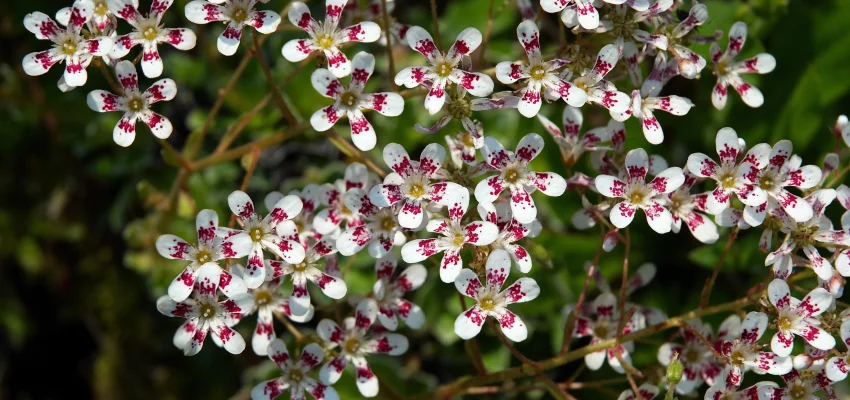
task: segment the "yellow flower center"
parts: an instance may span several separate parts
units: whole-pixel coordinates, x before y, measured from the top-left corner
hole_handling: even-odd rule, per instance
[[[511,184],[513,184],[517,182],[520,178],[521,174],[518,168],[512,167],[510,167],[506,169],[505,174],[505,181]]]
[[[196,258],[198,264],[202,265],[211,261],[213,261],[209,252],[205,250],[202,250],[197,253]]]
[[[291,384],[296,384],[300,382],[304,379],[304,375],[302,371],[300,369],[296,368],[291,368],[288,375],[288,379]]]
[[[807,397],[807,393],[805,387],[802,385],[795,384],[793,387],[791,387],[789,391],[791,398],[796,399],[804,399]]]
[[[351,354],[356,353],[359,349],[360,345],[359,341],[355,338],[348,338],[343,344],[343,346],[346,352]]]
[[[539,65],[532,68],[530,74],[533,79],[538,80],[538,81],[543,79],[544,77],[546,72],[544,67],[543,67]]]
[[[316,41],[319,47],[323,49],[329,49],[333,46],[334,42],[333,37],[327,34],[323,34],[318,37]]]
[[[722,175],[720,181],[722,188],[726,189],[730,189],[734,188],[735,184],[736,181],[735,176],[730,173],[729,173]]]
[[[70,39],[61,44],[61,51],[67,55],[73,55],[76,53],[77,47],[77,43]]]
[[[409,196],[414,198],[417,199],[421,197],[425,194],[425,188],[420,184],[412,184],[410,187],[409,192]]]
[[[153,41],[154,40],[158,37],[159,33],[157,28],[152,26],[145,29],[144,28],[143,34],[144,38],[149,41]]]
[[[358,96],[355,94],[351,92],[344,92],[341,97],[341,101],[342,105],[346,106],[351,107],[355,106],[358,102]]]
[[[106,15],[109,11],[108,7],[106,3],[107,2],[100,0],[102,1],[97,1],[95,2],[94,13],[101,16]]]
[[[309,266],[307,262],[305,262],[307,261],[296,264],[295,263],[292,267],[295,272],[301,272],[305,271],[308,267]]]
[[[594,332],[594,336],[598,338],[607,338],[609,333],[609,329],[607,325],[605,324],[599,324],[595,327]]]
[[[452,68],[453,70],[452,65],[447,62],[439,62],[435,67],[435,73],[441,77],[447,77],[451,74]]]
[[[143,99],[137,96],[133,96],[135,97],[132,97],[128,100],[127,105],[128,109],[133,112],[139,112],[143,110],[145,105],[145,103]]]
[[[263,290],[258,290],[254,292],[254,296],[255,302],[257,306],[261,306],[269,303],[272,299],[272,294],[267,291]]]
[[[496,300],[494,299],[492,294],[484,294],[479,300],[479,307],[486,311],[493,311],[496,305]]]
[[[249,234],[249,235],[254,242],[259,242],[263,238],[264,234],[261,228],[257,227],[252,229],[251,230]]]
[[[390,231],[395,227],[395,223],[391,217],[385,217],[385,218],[381,220],[380,227],[381,225],[382,230],[386,231]]]
[[[247,17],[247,13],[245,9],[241,8],[237,8],[235,9],[234,9],[231,15],[232,20],[236,22],[241,23],[245,21]]]
[[[210,304],[202,304],[200,308],[200,316],[204,318],[209,318],[213,317],[216,313],[216,310],[214,306]]]

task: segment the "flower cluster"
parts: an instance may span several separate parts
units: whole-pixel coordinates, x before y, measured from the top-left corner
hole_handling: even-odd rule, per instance
[[[293,1],[285,12],[300,37],[284,43],[280,54],[291,63],[317,59],[309,79],[318,94],[332,100],[295,128],[330,132],[344,115],[348,120],[352,145],[332,134],[352,160],[339,179],[309,184],[289,193],[271,192],[264,197],[267,213],[260,212],[243,187],[227,196],[230,224],[221,227],[216,210],[204,209],[197,214],[194,244],[170,233],[159,236],[154,247],[164,258],[182,260],[181,270],[156,303],[162,315],[187,319],[174,334],[173,344],[188,356],[200,352],[209,333],[217,346],[237,355],[247,346],[236,326],[249,315],[258,314],[250,346],[257,356],[268,356],[281,370],[279,377],[257,384],[250,393],[253,399],[272,399],[289,390],[291,398],[338,399],[333,386],[351,363],[357,387],[364,398],[378,395],[380,383],[368,360],[376,354],[400,356],[410,349],[406,329],[419,329],[438,316],[426,314],[409,296],[430,278],[455,287],[463,309],[454,321],[454,334],[467,341],[479,336],[485,322],[509,349],[531,335],[520,303],[561,296],[528,276],[539,262],[530,252],[540,231],[559,231],[550,221],[570,190],[582,204],[570,220],[578,231],[601,227],[602,240],[576,303],[564,307],[564,353],[573,339],[590,338],[582,355],[588,370],[597,371],[606,363],[617,373],[627,374],[632,387],[620,399],[652,399],[663,390],[689,397],[705,389],[705,398],[804,399],[819,391],[834,399],[832,384],[848,377],[850,354],[836,349],[838,339],[850,346],[850,310],[839,311],[845,276],[850,276],[850,210],[834,226],[826,210],[835,201],[850,209],[850,187],[832,188],[848,168],[827,179],[839,166],[839,154],[828,154],[823,167],[805,165],[789,140],[749,145],[729,126],[716,132],[715,156],[687,151],[671,163],[641,147],[626,148],[626,121],[634,117],[649,146],[666,141],[657,111],[684,117],[695,105],[689,98],[663,92],[671,79],[698,79],[708,62],[688,46],[710,43],[709,55],[717,81],[709,99],[717,109],[725,108],[730,85],[748,107],[761,107],[765,96],[739,75],[772,72],[777,61],[766,52],[737,62],[747,35],[747,25],[740,21],[730,27],[726,52],[720,51],[720,34],[700,37],[697,28],[708,20],[708,7],[696,2],[686,11],[674,0],[540,0],[542,11],[560,14],[560,22],[573,33],[599,39],[545,53],[536,6],[527,0],[517,1],[524,19],[515,29],[522,53],[487,68],[487,58],[471,56],[486,49],[490,33],[468,26],[444,53],[426,29],[389,18],[394,2],[372,1],[365,10],[346,0],[325,0],[323,23],[314,19],[307,4]],[[139,91],[138,61],[146,79],[163,75],[162,42],[184,51],[195,47],[196,35],[187,28],[164,28],[163,20],[172,0],[153,0],[147,16],[130,0],[77,0],[53,19],[39,11],[25,16],[24,27],[54,47],[27,55],[22,64],[27,75],[44,75],[55,63],[65,63],[59,88],[66,91],[85,84],[89,64],[103,66],[113,91],[92,90],[86,104],[96,112],[121,111],[112,139],[121,147],[133,144],[138,119],[159,139],[167,139],[175,128],[167,117],[150,109],[155,103],[175,99],[178,84],[166,77]],[[639,211],[656,234],[680,233],[683,222],[697,243],[711,245],[725,235],[729,238],[718,268],[738,234],[761,229],[759,244],[770,279],[723,312],[761,303],[762,310],[728,316],[717,331],[697,317],[710,314],[705,303],[689,317],[668,319],[664,311],[630,302],[627,297],[653,279],[658,267],[648,263],[629,274],[629,230]],[[185,18],[194,23],[225,22],[215,46],[227,57],[237,52],[245,25],[265,34],[277,33],[282,18],[275,12],[255,9],[259,0],[193,0],[184,7]],[[405,111],[405,97],[425,96],[420,108],[431,115],[446,110],[430,129],[417,124],[413,129],[432,135],[457,119],[462,130],[422,147],[415,160],[399,142],[380,146],[384,166],[371,160],[368,153],[379,145],[378,131],[365,117],[370,110],[392,118]],[[642,337],[673,326],[681,330],[652,353],[668,372],[664,380],[636,385],[632,356]],[[547,139],[535,133],[508,134],[474,119],[473,111],[515,112],[551,135],[559,150],[541,157]],[[376,56],[364,50],[349,57],[344,50],[354,43],[400,44],[387,54],[409,47],[417,65],[376,72]],[[626,245],[623,286],[615,292],[599,271],[600,258],[623,241]],[[340,268],[340,258],[352,261],[362,253],[375,259],[375,276],[363,293],[354,293],[349,267]],[[785,386],[766,381],[741,389],[746,372],[782,376]],[[287,334],[277,337],[276,319],[295,335],[300,352],[297,362],[286,349]],[[850,124],[841,116],[833,131],[850,145]],[[548,169],[559,154],[566,176]],[[256,56],[273,82],[255,35]],[[122,60],[136,46],[142,47],[136,61]],[[585,302],[591,277],[599,292]],[[384,88],[373,91],[374,75],[387,81]],[[701,300],[707,301],[717,276],[715,272]],[[118,19],[124,20],[133,30],[120,35]],[[813,289],[793,282],[816,277]],[[546,116],[556,112],[562,115],[560,126]],[[519,357],[528,367],[548,366]],[[292,322],[316,334],[302,335]],[[495,93],[494,77],[506,89]],[[282,111],[289,113],[284,99],[277,98]]]

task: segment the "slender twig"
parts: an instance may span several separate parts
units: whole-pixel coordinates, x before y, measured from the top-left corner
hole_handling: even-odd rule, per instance
[[[620,311],[620,318],[618,326],[618,334],[621,333],[626,322],[626,312],[625,308],[626,300],[626,294],[628,287],[628,275],[630,251],[631,244],[629,227],[625,228],[624,258],[623,263],[622,280],[619,297],[618,308]]]
[[[271,99],[272,95],[270,93],[265,96],[250,110],[243,115],[236,124],[232,125],[230,129],[227,130],[213,153],[214,154],[219,154],[225,151],[232,143],[244,130],[247,125],[256,114],[266,106]]]
[[[378,166],[375,162],[365,155],[358,149],[342,137],[332,128],[327,133],[333,144],[342,152],[352,158],[366,165],[370,169],[380,176],[386,175],[382,168]]]
[[[490,0],[488,11],[488,18],[487,23],[483,37],[482,45],[479,47],[479,51],[476,64],[480,66],[484,58],[485,52],[489,38],[491,34],[494,20],[494,12],[495,0]]]
[[[430,0],[430,6],[434,28],[434,35],[438,48],[442,49],[443,45],[440,32],[438,15],[437,10],[436,0]]]
[[[106,67],[105,63],[98,61],[98,65],[103,75],[112,89],[118,95],[123,95],[124,93],[123,87],[116,81],[113,75]]]
[[[540,378],[547,387],[552,395],[556,398],[563,399],[570,397],[563,389],[544,373],[542,368],[535,362],[527,358],[510,343],[501,331],[491,319],[486,319],[491,329],[496,335],[505,347],[518,359],[525,365],[532,367],[536,371],[536,375]]]
[[[599,257],[601,256],[602,248],[604,241],[604,237],[603,235],[602,242],[598,248],[593,263],[588,269],[582,289],[578,297],[576,305],[570,313],[564,328],[562,344],[560,354],[564,354],[568,351],[573,334],[574,326],[584,302],[587,289],[588,288],[592,277],[598,267]]]
[[[391,27],[389,15],[387,7],[387,0],[381,0],[382,4],[382,15],[386,40],[386,47],[388,62],[388,76],[392,92],[397,92],[398,88],[394,82],[395,70],[393,52],[393,43],[391,31]]]
[[[280,314],[274,314],[280,322],[281,321],[289,332],[292,333],[296,340],[296,343],[301,343],[304,338],[303,334],[284,316]]]
[[[588,354],[607,349],[620,344],[650,336],[659,332],[678,326],[692,319],[733,310],[737,310],[757,302],[764,293],[764,289],[756,291],[752,294],[730,302],[695,310],[670,318],[665,321],[625,335],[605,340],[541,361],[537,363],[544,370],[552,369],[582,358]],[[435,392],[416,398],[432,398],[436,392],[436,397],[442,398],[464,393],[465,388],[485,385],[534,374],[534,372],[520,366],[481,376],[466,376],[459,378],[452,382],[442,385]],[[788,280],[806,279],[814,276],[808,270],[792,276]]]
[[[625,368],[627,364],[623,358],[621,354],[617,353],[616,357],[620,363],[624,366],[625,370],[625,374],[630,387],[634,395],[640,398],[642,397],[640,394],[639,388],[632,376],[632,372],[630,372],[629,368]],[[634,368],[630,364],[629,367]]]
[[[484,365],[482,357],[475,338],[470,338],[465,344],[465,348],[471,359],[474,366],[481,376],[488,374]],[[462,293],[458,292],[458,295],[462,310],[466,310],[467,308],[464,296]]]
[[[157,142],[162,146],[164,151],[177,160],[181,167],[189,171],[193,170],[191,163],[178,151],[169,143],[166,140],[157,138]]]
[[[835,174],[833,178],[823,187],[828,188],[830,188],[835,185],[835,184],[840,182],[844,175],[850,172],[850,165],[848,165]]]
[[[700,308],[704,308],[708,305],[709,299],[717,278],[727,255],[738,233],[738,228],[734,227],[730,233],[726,244],[716,264],[713,272],[710,278],[706,284],[701,295]]]
[[[290,129],[270,135],[250,143],[237,147],[221,153],[208,156],[193,163],[194,170],[199,170],[206,167],[219,164],[236,159],[252,151],[255,147],[260,149],[282,142],[303,132],[310,127],[310,123],[302,123]]]
[[[260,154],[260,149],[256,147],[251,149],[252,156],[249,165],[246,169],[245,175],[242,182],[240,186],[240,191],[245,192],[258,162]],[[235,224],[236,220],[236,214],[231,214],[228,226],[228,228],[233,228]]]
[[[265,76],[270,85],[272,91],[273,99],[290,126],[293,126],[297,124],[297,120],[282,97],[281,92],[274,79],[262,53],[261,43],[260,42],[256,30],[251,30],[254,44],[254,50],[256,57]]]
[[[683,323],[682,328],[695,337],[707,348],[711,351],[717,362],[723,364],[727,362],[727,357],[724,356],[715,349],[713,344],[708,341],[701,333],[687,323]]]

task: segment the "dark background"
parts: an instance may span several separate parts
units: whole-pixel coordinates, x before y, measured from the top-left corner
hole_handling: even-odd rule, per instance
[[[187,359],[170,342],[179,321],[160,316],[154,301],[183,266],[161,258],[152,246],[157,236],[170,231],[193,241],[194,216],[200,208],[213,208],[227,222],[226,196],[243,180],[240,162],[221,164],[192,175],[177,191],[177,206],[167,213],[159,209],[172,188],[177,168],[165,160],[160,146],[140,123],[135,143],[129,148],[116,147],[110,136],[118,114],[96,114],[84,104],[88,90],[109,89],[100,71],[90,66],[88,84],[69,93],[60,93],[55,84],[61,74],[61,65],[40,77],[26,77],[20,66],[24,54],[49,48],[23,28],[24,14],[38,10],[52,15],[71,1],[33,0],[3,4],[0,21],[0,215],[0,397],[18,399],[71,397],[96,398],[245,398],[251,386],[270,373],[269,363],[249,351],[234,357],[209,343],[199,355]],[[732,93],[725,111],[712,108],[709,94],[715,80],[709,66],[698,80],[673,79],[662,93],[688,96],[696,105],[686,117],[659,116],[667,138],[662,146],[647,145],[633,119],[628,123],[628,148],[645,147],[650,154],[663,154],[672,165],[683,166],[688,154],[699,151],[713,156],[715,131],[731,125],[748,144],[790,138],[806,164],[821,165],[824,153],[838,149],[845,166],[848,148],[833,138],[830,128],[839,114],[850,112],[850,33],[846,28],[850,2],[718,1],[706,1],[711,16],[700,32],[727,31],[734,21],[743,20],[750,26],[744,57],[766,50],[777,58],[777,70],[765,76],[745,77],[764,92],[765,106],[753,110]],[[582,263],[592,258],[599,241],[598,229],[578,233],[568,221],[581,202],[575,192],[554,199],[536,197],[546,231],[529,247],[536,257],[531,275],[541,283],[543,292],[536,301],[514,308],[530,327],[530,339],[517,347],[533,360],[547,358],[560,346],[560,310],[564,304],[574,302],[584,277]],[[411,350],[404,356],[370,358],[379,377],[399,394],[424,393],[431,385],[475,372],[451,326],[460,309],[453,286],[441,284],[434,273],[412,299],[425,309],[429,323],[421,331],[401,330],[411,338]],[[177,0],[164,20],[167,27],[192,27],[199,35],[198,47],[186,53],[161,45],[166,76],[178,82],[178,97],[153,108],[169,117],[176,128],[167,142],[182,150],[189,132],[198,131],[215,97],[251,43],[246,29],[238,54],[229,58],[217,54],[214,43],[222,25],[194,26],[183,17],[184,0]],[[664,309],[672,316],[693,308],[725,241],[726,230],[715,245],[702,246],[687,233],[661,235],[652,234],[640,215],[632,226],[631,263],[655,262],[660,271],[652,285],[636,293],[632,300]],[[342,158],[321,134],[311,131],[291,141],[265,150],[247,190],[258,204],[269,190],[299,188],[310,182],[327,182],[342,175]],[[714,303],[738,298],[769,273],[756,247],[759,231],[743,232],[731,251],[712,298]],[[403,143],[415,159],[424,145],[460,128],[455,122],[435,137],[413,132],[412,124],[430,122],[419,97],[408,100],[404,115],[394,119],[370,116],[380,141],[372,156],[380,163],[380,148],[392,141]],[[212,152],[227,127],[268,93],[268,84],[252,60],[202,146],[202,155]],[[464,27],[486,30],[489,0],[438,2],[445,49]],[[509,4],[495,19],[486,63],[480,70],[519,56],[514,27],[520,22],[515,6]],[[526,132],[543,132],[536,119],[527,120],[512,112],[477,113],[486,130],[511,149]],[[327,103],[309,84],[310,67],[300,73],[282,92],[302,120]],[[292,75],[295,66],[282,58],[279,49],[286,40],[304,35],[291,30],[284,14],[284,31],[271,36],[263,48],[278,80]],[[286,127],[272,103],[255,117],[235,145],[266,136]],[[516,363],[487,329],[478,338],[488,370],[494,371]],[[420,25],[433,32],[427,2],[419,0],[401,4],[393,15],[406,23]],[[371,288],[372,260],[361,255],[346,278],[350,293],[367,293]],[[370,87],[387,90],[386,50],[376,45],[360,45],[345,50],[350,57],[361,49],[372,51],[379,62]],[[543,53],[551,53],[557,47],[557,15],[543,14]],[[654,364],[656,349],[665,338],[660,336],[637,345],[636,366]],[[618,283],[623,247],[602,256],[602,273]],[[534,167],[564,174],[554,143],[547,138],[548,147]],[[395,49],[396,68],[422,63],[422,57],[400,47]],[[606,124],[607,113],[585,106],[585,129]],[[627,385],[618,384],[602,392],[585,391],[573,394],[583,398],[613,397]],[[344,398],[358,397],[349,371],[336,386]],[[580,375],[579,381],[614,377],[607,365],[599,373]],[[557,380],[565,380],[580,363],[574,363],[554,371]],[[543,113],[559,122],[562,104],[544,106]],[[250,317],[238,327],[248,341],[255,319]],[[274,0],[258,7],[279,11],[286,3]],[[609,37],[591,43],[593,54]],[[292,339],[279,324],[276,329],[290,344]],[[648,377],[658,377],[659,368],[646,368]],[[119,32],[127,32],[130,26],[121,20]],[[693,47],[707,57],[707,45]],[[150,1],[141,0],[140,10],[146,12]],[[632,90],[624,79],[620,90]],[[835,204],[829,215],[843,211]],[[593,175],[584,164],[577,169]],[[142,78],[143,89],[153,81]],[[317,318],[304,331],[314,328]]]

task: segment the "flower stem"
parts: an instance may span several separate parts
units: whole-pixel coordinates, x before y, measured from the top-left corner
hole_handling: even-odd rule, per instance
[[[738,233],[738,229],[736,226],[730,233],[726,244],[719,258],[711,277],[704,288],[701,297],[700,308],[704,308],[708,305],[709,299],[720,270],[724,262],[725,258],[731,247]]]
[[[292,113],[282,96],[280,90],[275,82],[268,65],[262,53],[261,43],[260,42],[257,35],[256,30],[251,30],[254,44],[254,52],[260,65],[262,71],[271,87],[273,99],[290,126],[295,126],[297,123],[297,119]]]
[[[395,72],[394,60],[392,47],[393,43],[391,31],[391,27],[389,15],[387,7],[387,0],[381,0],[382,6],[382,16],[384,24],[384,30],[387,43],[386,44],[388,63],[388,76],[391,89],[393,92],[397,92],[398,88],[394,82]]]

